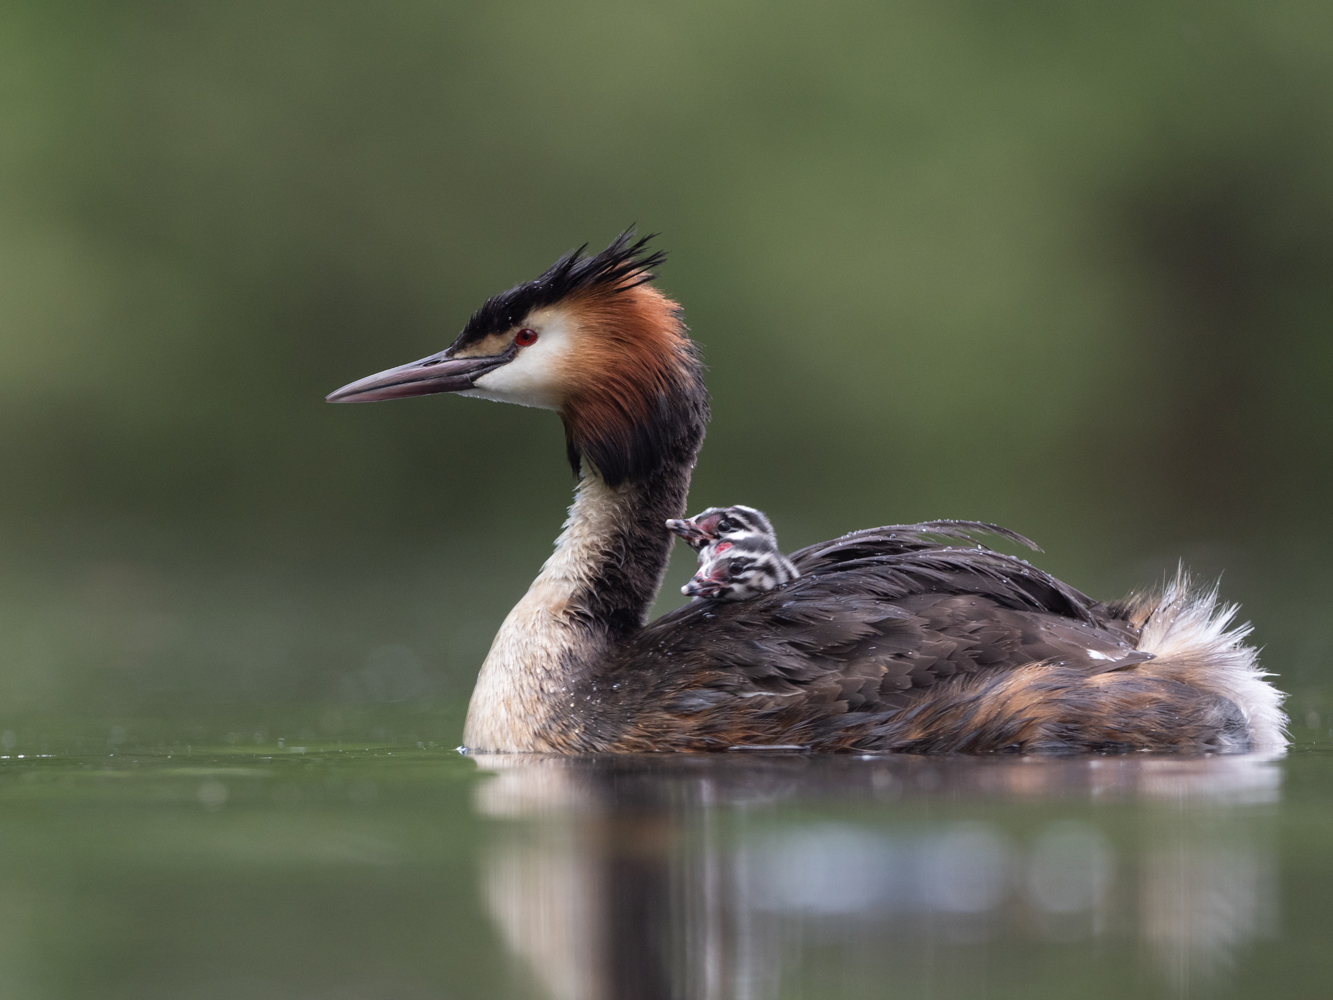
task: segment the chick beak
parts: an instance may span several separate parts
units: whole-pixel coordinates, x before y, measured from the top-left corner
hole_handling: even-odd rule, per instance
[[[328,402],[368,402],[431,394],[462,391],[472,388],[477,379],[511,361],[517,352],[513,346],[496,356],[453,358],[447,350],[423,359],[366,377],[344,386],[325,397]]]
[[[680,537],[689,545],[696,550],[709,541],[710,537],[691,521],[682,519],[668,519],[664,522],[668,529]]]

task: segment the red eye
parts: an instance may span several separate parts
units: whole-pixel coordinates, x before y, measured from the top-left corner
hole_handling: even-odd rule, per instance
[[[538,337],[537,331],[529,328],[524,328],[519,331],[515,338],[516,345],[520,347],[526,347],[531,345],[537,341]]]

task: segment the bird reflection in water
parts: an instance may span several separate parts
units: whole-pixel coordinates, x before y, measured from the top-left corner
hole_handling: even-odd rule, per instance
[[[536,994],[563,1000],[686,998],[744,1000],[791,997],[975,996],[996,984],[1076,988],[1079,975],[1100,993],[1111,975],[1142,995],[1182,996],[1227,973],[1247,943],[1276,931],[1275,868],[1267,808],[1279,795],[1280,770],[1258,757],[1110,757],[1050,759],[865,758],[749,755],[555,758],[487,754],[474,759],[489,776],[477,789],[477,810],[499,821],[484,866],[484,895],[503,937],[540,984]]]

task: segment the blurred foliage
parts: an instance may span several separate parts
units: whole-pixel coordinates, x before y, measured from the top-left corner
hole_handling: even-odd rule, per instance
[[[1043,565],[1100,594],[1150,582],[1181,555],[1206,574],[1221,571],[1313,712],[1329,628],[1326,574],[1333,317],[1333,8],[1304,0],[1237,3],[672,3],[185,2],[14,0],[0,21],[0,549],[5,571],[1,679],[13,711],[160,712],[190,700],[354,704],[358,673],[393,646],[420,663],[426,701],[465,692],[492,630],[539,563],[569,495],[558,421],[550,414],[440,397],[369,407],[326,407],[322,395],[351,379],[440,349],[486,296],[533,275],[573,244],[601,244],[632,221],[672,252],[660,284],[680,301],[710,364],[716,418],[697,473],[694,506],[743,501],[769,509],[790,547],[870,524],[948,516],[999,520],[1044,543]]]

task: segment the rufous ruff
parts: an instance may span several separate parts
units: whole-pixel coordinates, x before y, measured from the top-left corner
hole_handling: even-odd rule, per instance
[[[708,751],[796,746],[812,751],[879,752],[1273,751],[1285,746],[1282,696],[1268,681],[1231,607],[1219,604],[1216,589],[1193,589],[1183,574],[1160,591],[1109,604],[1092,599],[1022,560],[977,544],[980,532],[1027,540],[989,525],[951,521],[869,529],[800,550],[789,557],[801,575],[786,586],[737,602],[697,601],[648,623],[646,615],[660,587],[673,538],[664,521],[683,517],[692,469],[709,414],[701,362],[675,304],[650,284],[663,256],[625,233],[599,254],[572,251],[537,278],[488,300],[447,350],[352,383],[328,397],[344,403],[451,392],[557,411],[565,425],[568,457],[579,480],[573,505],[553,553],[499,629],[474,688],[463,741],[474,752],[559,752]]]

